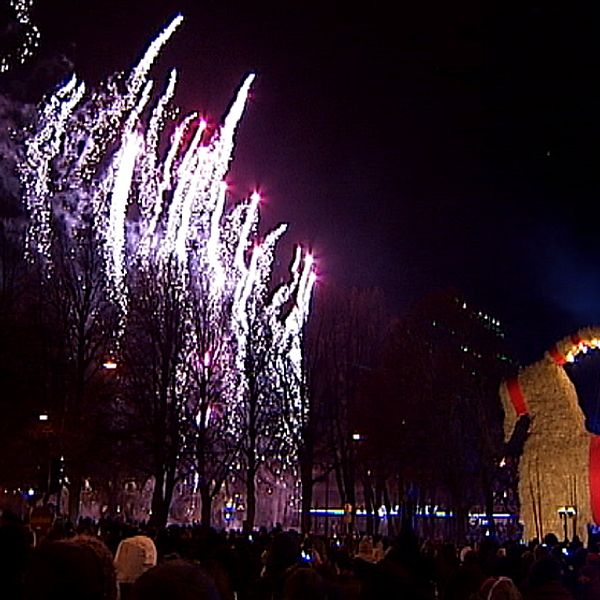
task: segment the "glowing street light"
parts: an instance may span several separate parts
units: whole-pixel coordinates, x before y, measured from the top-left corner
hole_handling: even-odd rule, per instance
[[[115,370],[117,367],[118,366],[116,362],[115,363],[112,359],[108,359],[107,361],[103,363],[102,367],[108,370]]]
[[[41,413],[39,416],[39,421],[48,421],[49,419],[49,418],[48,414],[44,413]]]

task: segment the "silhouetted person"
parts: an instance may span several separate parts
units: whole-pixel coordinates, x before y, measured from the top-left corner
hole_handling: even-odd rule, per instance
[[[448,582],[444,596],[445,600],[461,600],[469,598],[479,590],[485,578],[485,576],[480,564],[478,553],[471,549],[464,553],[463,561],[455,575]]]
[[[301,563],[301,549],[300,540],[295,532],[279,532],[275,534],[267,551],[264,570],[260,577],[251,590],[251,597],[257,600],[282,600],[284,587],[287,576],[291,574],[292,569]]]
[[[0,598],[10,598],[16,600],[21,600],[23,591],[23,578],[28,558],[32,548],[32,535],[19,518],[9,511],[4,511],[0,517]]]
[[[573,597],[562,581],[562,569],[560,563],[550,556],[546,556],[533,563],[530,570],[528,585],[525,595],[526,600],[573,600]]]
[[[310,567],[297,566],[291,570],[285,579],[283,593],[283,600],[327,600],[326,584],[314,568]]]
[[[116,578],[111,552],[97,537],[77,536],[72,538],[45,542],[34,550],[26,576],[25,587],[27,600],[116,600],[117,596]]]
[[[479,600],[522,600],[522,594],[511,579],[503,576],[487,578],[483,583],[476,598]]]
[[[171,559],[150,569],[140,576],[133,585],[131,592],[131,600],[220,600],[215,583],[209,575],[196,563],[181,559]]]
[[[428,572],[427,565],[420,553],[417,538],[413,531],[405,527],[393,542],[383,559],[376,563],[363,581],[361,600],[376,600],[388,598],[393,598],[417,600],[429,600],[433,598],[433,588],[432,584],[433,574]]]

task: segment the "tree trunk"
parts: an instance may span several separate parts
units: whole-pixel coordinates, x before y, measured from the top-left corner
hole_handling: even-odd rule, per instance
[[[107,500],[108,510],[108,514],[112,517],[116,516],[117,513],[118,497],[117,483],[113,480],[109,480],[108,485],[108,496]]]
[[[454,516],[455,526],[455,544],[463,544],[465,539],[466,529],[466,525],[468,517],[468,510],[463,507],[464,506],[459,505],[455,512],[455,518]]]
[[[381,477],[378,476],[375,487],[375,493],[373,501],[373,505],[379,507],[383,505],[383,491]],[[375,529],[375,533],[380,533],[381,525],[381,521],[378,514],[377,514],[375,523],[376,525]]]
[[[72,472],[70,474],[71,482],[69,487],[68,506],[68,516],[70,521],[76,526],[79,517],[81,497],[82,478],[79,474]]]
[[[387,536],[393,536],[395,532],[391,514],[392,510],[392,505],[389,494],[388,488],[385,482],[383,484],[383,504],[386,510]]]
[[[255,474],[254,461],[250,461],[252,465],[247,469],[246,492],[246,518],[243,525],[243,529],[245,533],[253,532],[256,515],[256,491]]]
[[[165,526],[167,522],[170,502],[170,497],[167,498],[165,480],[165,473],[163,469],[160,469],[155,475],[155,483],[152,496],[151,507],[152,513],[149,522],[152,526],[161,528]]]
[[[201,505],[201,525],[207,527],[211,527],[212,513],[212,498],[210,494],[210,491],[207,485],[203,485],[200,487]]]
[[[347,503],[347,499],[346,492],[342,475],[341,463],[337,458],[334,465],[335,480],[336,481],[339,497],[342,505]]]
[[[494,516],[494,499],[493,490],[491,484],[488,479],[488,477],[484,477],[484,487],[485,505],[485,509],[487,521],[487,527],[490,535],[495,535],[496,531]]]
[[[166,467],[166,481],[163,500],[164,504],[165,525],[167,521],[169,516],[171,503],[175,485],[176,477],[176,467],[174,463]]]
[[[378,521],[378,516],[375,511],[375,501],[373,495],[373,490],[368,477],[365,475],[363,482],[363,490],[365,503],[366,519],[366,534],[373,536],[376,530],[375,525],[377,519]]]
[[[351,506],[351,511],[350,522],[348,526],[348,533],[350,534],[354,531],[356,515],[356,497],[354,464],[347,463],[349,464],[343,465],[343,473],[344,485],[346,492],[346,502]]]
[[[304,448],[300,451],[300,471],[302,495],[301,508],[301,532],[305,534],[311,532],[312,522],[311,514],[313,490],[313,469],[312,448]]]

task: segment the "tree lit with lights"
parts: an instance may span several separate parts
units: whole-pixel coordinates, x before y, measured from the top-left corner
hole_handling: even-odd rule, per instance
[[[175,443],[167,476],[164,463],[161,484],[174,480],[173,469],[179,469],[189,448],[205,448],[195,468],[219,451],[217,443],[230,449],[226,463],[229,472],[249,468],[246,436],[256,416],[248,410],[249,402],[265,424],[253,444],[252,457],[262,464],[292,465],[296,459],[297,431],[302,422],[302,338],[316,276],[311,255],[298,246],[286,281],[271,289],[276,246],[287,227],[283,224],[262,236],[259,231],[260,199],[258,192],[237,203],[228,194],[225,179],[233,155],[235,133],[255,76],[246,77],[220,127],[211,135],[197,114],[190,114],[177,123],[168,143],[165,133],[174,113],[171,105],[178,77],[173,70],[162,93],[157,95],[149,73],[162,48],[183,21],[178,15],[154,40],[129,75],[118,73],[91,92],[74,75],[41,104],[36,122],[27,136],[19,166],[23,202],[28,216],[25,250],[30,260],[40,265],[47,285],[59,276],[54,248],[57,228],[61,228],[69,242],[69,251],[75,257],[82,243],[91,243],[101,266],[103,303],[108,303],[115,316],[110,322],[110,340],[103,360],[127,369],[127,360],[144,331],[143,345],[168,352],[168,359],[159,353],[146,366],[148,404],[176,409]],[[82,292],[91,284],[81,272],[73,274]],[[159,336],[153,340],[149,326],[156,323]],[[169,341],[169,348],[155,346]],[[218,438],[207,433],[218,430]]]

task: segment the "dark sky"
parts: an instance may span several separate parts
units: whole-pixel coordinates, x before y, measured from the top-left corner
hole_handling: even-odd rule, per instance
[[[181,78],[177,101],[186,111],[197,109],[219,119],[246,72],[255,70],[259,75],[239,133],[236,157],[229,181],[240,198],[257,184],[265,196],[265,222],[290,221],[289,242],[301,240],[313,246],[323,278],[362,286],[381,285],[398,313],[426,293],[452,286],[501,320],[515,356],[525,362],[537,359],[555,340],[585,325],[600,323],[600,258],[596,250],[597,219],[592,216],[600,194],[600,17],[590,9],[571,2],[492,2],[485,8],[478,2],[402,2],[385,9],[383,3],[292,3],[110,0],[37,0],[34,15],[46,46],[68,52],[81,76],[94,82],[118,69],[129,69],[154,34],[178,11],[187,19],[162,56],[156,75],[161,85],[168,67],[179,67]],[[289,247],[283,246],[280,260],[288,262]]]

